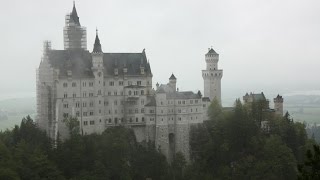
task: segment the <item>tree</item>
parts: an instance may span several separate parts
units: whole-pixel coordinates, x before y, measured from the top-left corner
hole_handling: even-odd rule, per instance
[[[299,172],[298,179],[305,180],[307,180],[320,179],[320,149],[319,145],[315,145],[317,144],[313,145],[313,149],[308,149],[306,154],[307,158],[303,164],[299,164],[298,167]]]

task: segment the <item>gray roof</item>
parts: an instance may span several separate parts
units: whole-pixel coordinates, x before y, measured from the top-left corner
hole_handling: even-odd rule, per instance
[[[212,49],[214,48],[210,48],[207,54],[218,54],[215,52],[216,51]]]
[[[172,80],[170,79],[175,80],[176,80],[176,78],[173,73],[172,73],[171,77],[168,79]]]
[[[210,101],[209,97],[204,97],[203,96],[202,101],[208,101],[209,102]]]
[[[100,42],[98,35],[98,33],[96,33],[96,36],[94,46],[93,53],[102,53],[102,50]]]
[[[145,105],[146,106],[156,106],[156,101],[154,96],[151,96],[150,98],[150,102]]]
[[[74,2],[73,9],[70,15],[71,19],[72,21],[73,19],[73,22],[79,26],[80,26],[80,23],[78,15],[75,7],[75,3]]]
[[[91,69],[92,65],[92,57],[90,52],[86,50],[80,49],[71,49],[69,50],[50,50],[48,53],[49,58],[49,62],[52,66],[52,67],[60,70],[60,77],[67,76],[67,71],[70,70],[72,71],[72,77],[93,77],[93,73]],[[127,67],[127,71],[126,75],[141,75],[140,71],[140,67],[143,67],[146,76],[151,76],[152,74],[151,70],[150,65],[147,60],[144,50],[142,53],[103,53],[104,75],[114,75],[114,69],[118,67],[118,75],[124,75],[123,69]]]
[[[266,101],[266,99],[263,93],[259,94],[252,94],[253,99],[256,101]]]
[[[200,99],[201,97],[197,94],[196,94],[191,91],[185,91],[183,92],[171,92],[167,93],[167,99]]]

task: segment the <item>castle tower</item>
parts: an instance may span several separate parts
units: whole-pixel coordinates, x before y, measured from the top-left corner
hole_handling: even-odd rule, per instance
[[[65,25],[63,35],[64,33],[64,48],[65,50],[72,49],[87,49],[87,45],[86,28],[80,25],[80,23],[78,15],[76,10],[75,3],[73,5],[73,9],[71,13],[66,15],[65,18]]]
[[[281,95],[280,97],[279,93],[275,99],[274,97],[274,105],[275,113],[281,116],[283,116],[283,99]]]
[[[219,69],[218,68],[219,54],[218,54],[211,48],[209,48],[209,50],[207,54],[205,56],[206,66],[206,70],[202,70],[202,76],[204,80],[204,97],[208,97],[211,101],[215,98],[221,103],[221,79],[223,75],[223,70]]]
[[[94,96],[96,96],[95,101],[95,107],[96,107],[94,112],[96,123],[97,124],[99,124],[98,122],[99,122],[103,121],[104,111],[104,106],[102,102],[104,102],[104,85],[103,87],[104,79],[104,71],[103,58],[104,54],[103,54],[100,42],[98,35],[98,30],[96,30],[96,34],[94,46],[92,53],[92,71],[94,75]],[[104,126],[100,123],[101,124],[100,125],[96,127],[95,131],[99,132],[97,133],[102,133],[104,129]]]
[[[176,90],[176,84],[177,80],[175,76],[174,75],[173,73],[169,79],[169,84],[172,88],[175,93]]]

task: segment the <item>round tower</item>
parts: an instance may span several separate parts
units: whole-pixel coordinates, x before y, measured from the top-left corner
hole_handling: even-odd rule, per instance
[[[283,97],[278,94],[276,98],[274,98],[274,105],[275,113],[281,116],[283,116]]]
[[[223,70],[219,69],[218,68],[219,54],[215,52],[212,48],[209,48],[207,54],[205,54],[206,68],[206,70],[202,70],[202,76],[204,80],[204,97],[208,97],[212,102],[213,99],[217,99],[221,104],[221,81],[223,74]]]

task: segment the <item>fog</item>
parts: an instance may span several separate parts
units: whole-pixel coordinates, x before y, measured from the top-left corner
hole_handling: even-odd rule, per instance
[[[178,0],[174,1],[170,0],[153,1],[147,0],[92,0],[88,1],[76,0],[76,5],[81,25],[87,27],[88,50],[92,51],[96,26],[99,30],[99,34],[102,46],[104,52],[140,52],[145,48],[153,73],[153,83],[166,83],[172,72],[177,77],[179,90],[203,90],[203,83],[201,72],[205,67],[204,55],[211,46],[220,54],[219,68],[224,69],[224,76],[222,80],[222,94],[223,98],[238,96],[250,91],[276,93],[286,93],[297,91],[312,91],[320,89],[319,77],[320,27],[320,1],[314,0],[220,0],[199,0],[195,1]],[[0,9],[1,35],[0,47],[1,51],[0,66],[0,93],[2,98],[8,96],[35,96],[36,70],[40,62],[42,51],[42,41],[51,39],[53,49],[63,49],[63,38],[64,16],[72,10],[72,0],[64,0],[46,1],[40,0],[24,1],[23,0],[2,1]]]

